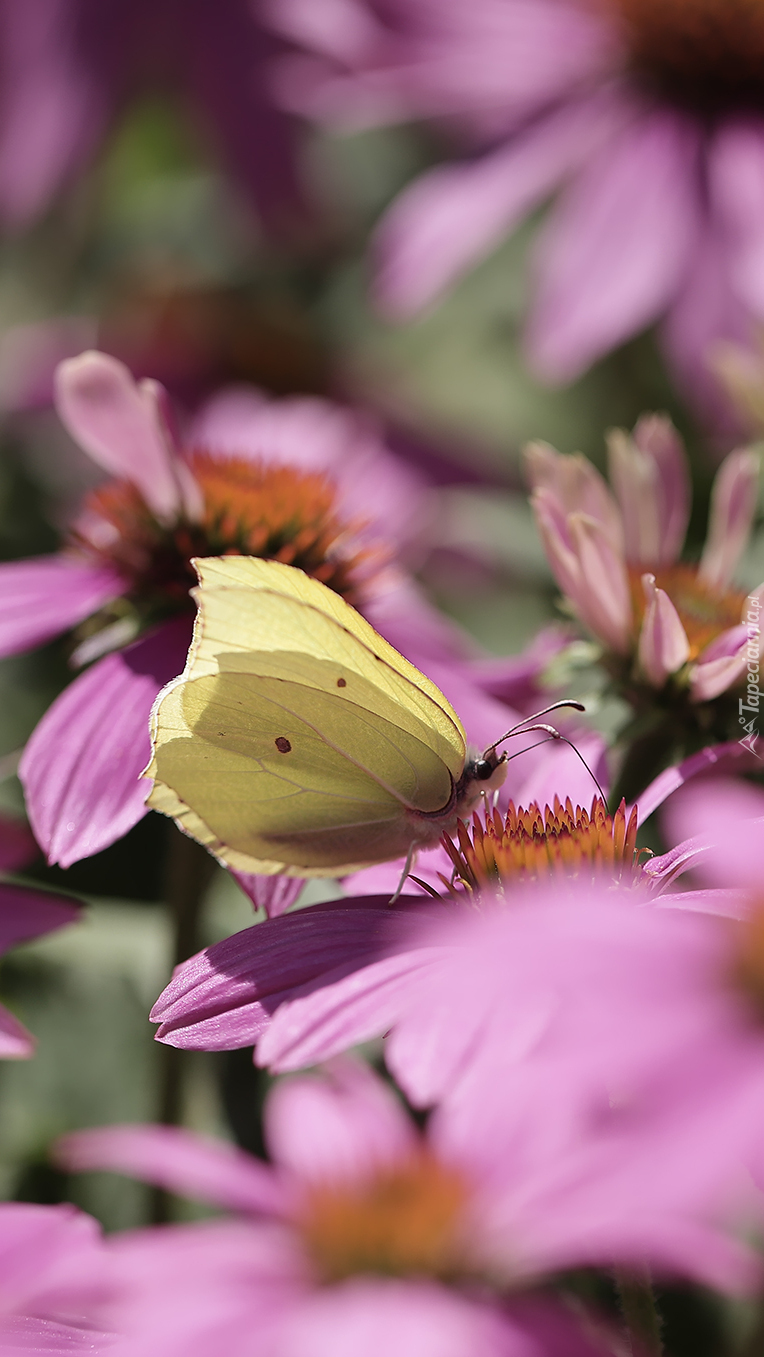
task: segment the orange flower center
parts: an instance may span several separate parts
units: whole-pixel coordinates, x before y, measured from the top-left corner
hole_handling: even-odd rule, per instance
[[[764,3],[760,0],[598,0],[622,21],[634,69],[665,97],[710,117],[738,109],[764,109]]]
[[[360,1182],[318,1184],[308,1191],[297,1222],[308,1251],[323,1281],[336,1282],[356,1274],[411,1275],[451,1278],[462,1269],[465,1255],[461,1225],[469,1191],[466,1183],[458,1173],[422,1152],[404,1163],[378,1171],[371,1179]]]
[[[732,979],[736,989],[743,994],[753,1008],[756,1016],[760,1020],[764,1020],[764,897],[756,902],[749,918],[740,927],[740,933],[732,967]]]
[[[196,582],[190,558],[229,554],[253,555],[291,564],[322,581],[351,602],[357,602],[358,590],[372,569],[382,563],[382,551],[358,546],[359,523],[342,522],[336,510],[334,488],[324,476],[246,458],[216,458],[203,451],[189,457],[189,466],[203,494],[203,511],[199,523],[181,519],[169,526],[156,520],[137,489],[127,481],[112,481],[90,495],[73,536],[76,547],[116,567],[125,577],[129,599],[145,622],[192,607],[188,591]]]
[[[543,879],[553,875],[588,880],[605,874],[616,881],[627,882],[640,874],[639,853],[636,849],[637,811],[634,807],[627,821],[624,801],[613,816],[609,816],[603,800],[595,795],[589,812],[567,799],[564,807],[557,796],[553,808],[546,806],[543,812],[537,802],[517,810],[511,801],[505,818],[496,810],[482,821],[476,812],[471,827],[460,823],[457,830],[458,845],[446,834],[442,841],[454,865],[456,882],[473,891],[488,885],[496,886],[522,879]]]
[[[739,624],[747,594],[736,590],[719,591],[712,589],[699,578],[697,567],[685,564],[678,564],[655,571],[656,585],[665,591],[674,605],[685,629],[690,646],[690,660],[695,660],[708,644],[726,630]],[[631,568],[630,573],[631,592],[638,636],[645,610],[645,600],[641,580],[642,570]]]

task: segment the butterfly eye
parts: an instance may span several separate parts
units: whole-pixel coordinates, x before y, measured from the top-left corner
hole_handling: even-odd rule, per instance
[[[285,736],[280,736],[275,739],[275,744],[280,753],[285,754],[290,752],[292,748],[290,741]]]
[[[472,770],[475,778],[480,781],[487,780],[491,777],[496,768],[496,760],[492,761],[482,758],[474,761]]]

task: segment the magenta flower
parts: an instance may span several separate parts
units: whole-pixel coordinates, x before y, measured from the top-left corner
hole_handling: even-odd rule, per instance
[[[52,1357],[65,1357],[66,1353],[101,1354],[109,1350],[112,1336],[89,1324],[74,1297],[102,1263],[98,1223],[69,1205],[45,1206],[5,1202],[0,1205],[0,1346],[7,1357],[22,1357],[31,1353],[45,1353]]]
[[[432,1118],[426,1138],[417,1133],[392,1092],[365,1067],[345,1060],[324,1076],[282,1082],[270,1094],[264,1118],[271,1165],[180,1131],[145,1127],[116,1127],[76,1133],[63,1141],[58,1152],[68,1168],[113,1168],[232,1209],[245,1218],[236,1224],[201,1225],[120,1235],[110,1239],[112,1300],[102,1310],[108,1327],[126,1334],[114,1357],[150,1350],[199,1357],[220,1352],[250,1354],[252,1332],[272,1357],[389,1352],[392,1341],[405,1354],[471,1357],[475,1354],[569,1353],[587,1357],[601,1350],[594,1336],[586,1340],[577,1320],[541,1290],[545,1277],[564,1267],[649,1259],[664,1270],[692,1269],[723,1286],[736,1286],[750,1271],[750,1260],[740,1248],[681,1204],[688,1182],[664,1182],[641,1197],[610,1145],[564,1147],[520,1117],[502,1143],[462,1138],[459,1124],[440,1114]]]
[[[764,316],[762,185],[764,181],[764,124],[761,85],[764,66],[764,25],[758,7],[745,0],[712,0],[702,5],[685,0],[482,0],[466,8],[457,1],[401,0],[308,5],[299,0],[278,0],[269,7],[275,27],[310,50],[311,56],[287,58],[280,82],[285,105],[346,129],[421,117],[438,120],[474,157],[429,171],[404,191],[384,218],[377,237],[377,296],[389,314],[406,318],[436,300],[455,279],[554,194],[559,195],[534,250],[535,298],[526,339],[534,369],[551,381],[569,381],[613,347],[658,320],[667,356],[702,406],[712,404],[706,357],[718,339],[749,341]]]
[[[449,879],[456,863],[446,852],[423,854],[414,871],[445,898],[424,901],[422,895],[408,895],[390,906],[390,881],[377,868],[349,879],[355,889],[386,891],[344,899],[271,918],[203,951],[179,967],[152,1010],[151,1019],[159,1023],[158,1039],[185,1049],[219,1050],[255,1045],[257,1062],[280,1071],[305,1067],[388,1032],[402,1023],[432,965],[439,965],[441,953],[429,946],[423,926],[473,914],[476,856],[483,859],[480,886],[503,890],[508,905],[524,881],[572,878],[587,883],[604,871],[611,894],[727,914],[742,908],[741,892],[718,887],[681,894],[670,893],[674,880],[699,862],[708,851],[707,837],[689,838],[661,857],[642,862],[633,849],[633,817],[624,815],[607,824],[603,808],[595,812],[593,827],[584,812],[569,815],[561,811],[532,814],[531,834],[508,818],[500,872],[495,870],[497,853],[486,870],[484,831],[472,831],[473,852],[463,852],[462,878],[469,890],[446,891],[439,872]],[[744,754],[736,744],[703,751],[660,775],[643,798],[643,819],[688,780],[714,769],[739,766]],[[435,1072],[426,1083],[410,1079],[400,1065],[395,1073],[414,1102],[430,1102],[435,1079],[439,1097],[453,1072],[453,1030],[450,1018],[432,1052]],[[271,915],[286,907],[279,898]]]
[[[177,91],[215,144],[225,166],[249,195],[272,228],[284,225],[301,207],[290,119],[275,107],[267,90],[267,67],[280,45],[260,24],[256,3],[231,0],[215,15],[204,0],[114,0],[107,18],[97,0],[32,0],[20,8],[10,0],[4,0],[0,8],[0,43],[4,97],[0,126],[0,215],[11,227],[20,227],[44,212],[57,192],[91,161],[128,97],[158,85]]]
[[[48,933],[77,920],[80,912],[78,905],[71,899],[13,884],[0,884],[0,956],[18,944]],[[0,1059],[23,1059],[34,1055],[35,1040],[28,1031],[4,1006],[0,1004]],[[5,858],[12,857],[18,846],[15,837],[9,845],[10,852]],[[4,846],[0,834],[0,856]],[[8,865],[4,865],[3,870],[9,870]]]
[[[641,418],[631,437],[617,430],[609,438],[612,493],[593,465],[579,455],[565,458],[546,445],[532,445],[526,454],[534,512],[552,570],[570,608],[618,661],[626,683],[685,691],[691,703],[706,702],[743,683],[749,662],[757,664],[764,648],[759,620],[764,585],[748,596],[733,585],[734,572],[747,542],[756,507],[759,459],[749,450],[734,451],[722,465],[714,483],[707,541],[698,567],[679,561],[690,508],[690,483],[682,442],[666,417],[650,416]]]
[[[0,654],[13,654],[74,629],[74,664],[89,665],[50,708],[29,741],[20,767],[35,835],[51,860],[66,866],[118,839],[145,814],[146,785],[138,779],[149,758],[148,717],[157,692],[183,669],[193,621],[191,557],[232,552],[270,556],[302,567],[357,603],[395,643],[409,648],[412,659],[455,657],[463,644],[454,630],[429,606],[392,558],[418,537],[425,503],[421,481],[385,449],[377,433],[358,416],[317,399],[271,401],[251,391],[222,397],[202,415],[189,451],[182,450],[173,431],[164,391],[154,381],[135,382],[121,362],[92,352],[61,364],[58,373],[58,409],[65,426],[100,466],[116,477],[89,495],[60,554],[0,566]]]

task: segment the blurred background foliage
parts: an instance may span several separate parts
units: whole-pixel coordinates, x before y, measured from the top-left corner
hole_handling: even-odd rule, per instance
[[[702,439],[668,385],[651,335],[626,346],[569,389],[551,390],[531,381],[523,361],[518,326],[526,301],[525,243],[532,224],[469,275],[443,304],[413,325],[384,325],[368,302],[366,254],[370,230],[386,202],[437,153],[422,131],[399,127],[344,138],[308,133],[302,149],[306,175],[321,209],[316,226],[274,244],[219,169],[180,105],[153,94],[127,106],[97,160],[33,228],[0,240],[0,558],[8,560],[54,549],[62,526],[95,472],[51,411],[49,377],[53,359],[95,344],[168,385],[182,412],[226,382],[252,382],[275,394],[314,392],[370,406],[385,424],[392,445],[428,473],[438,488],[436,519],[422,573],[431,594],[491,653],[516,653],[555,612],[555,590],[525,502],[518,453],[529,437],[548,439],[564,453],[579,449],[603,465],[605,428],[632,424],[642,409],[667,409],[687,437],[696,473],[693,541],[702,540],[711,466]],[[83,924],[17,949],[0,964],[0,997],[39,1038],[34,1061],[0,1064],[0,1190],[4,1195],[48,1202],[69,1196],[112,1229],[145,1220],[147,1189],[110,1175],[88,1175],[68,1183],[46,1160],[50,1139],[74,1127],[155,1117],[163,1049],[156,1046],[146,1014],[169,974],[171,942],[161,899],[169,824],[151,815],[120,844],[64,872],[35,862],[27,875],[73,893],[86,902]],[[68,675],[64,647],[56,644],[0,663],[0,808],[23,810],[15,772],[19,749]],[[186,1124],[259,1148],[257,1110],[264,1086],[246,1052],[192,1057],[184,1110]],[[251,906],[224,872],[216,871],[202,926],[206,943],[250,924]],[[764,538],[757,538],[745,571],[753,585],[764,575]],[[332,893],[326,885],[308,888],[306,900]]]

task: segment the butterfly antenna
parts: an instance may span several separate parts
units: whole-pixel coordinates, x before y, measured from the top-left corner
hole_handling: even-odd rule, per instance
[[[391,905],[396,903],[402,892],[406,881],[410,873],[416,849],[416,844],[412,843],[409,848],[399,882],[394,893],[388,903]]]
[[[534,731],[545,731],[550,739],[538,742],[537,744],[526,749],[505,757],[506,763],[522,754],[550,740],[561,741],[568,745],[586,769],[596,786],[603,801],[607,801],[605,793],[594,772],[574,743],[562,734],[553,726],[543,723],[526,727],[522,733],[530,733]]]
[[[582,712],[586,710],[583,704],[575,700],[560,700],[533,714],[518,723],[487,748],[483,755],[484,759],[503,742],[512,736],[534,728],[528,723],[535,723],[542,717],[560,709],[569,708]]]

